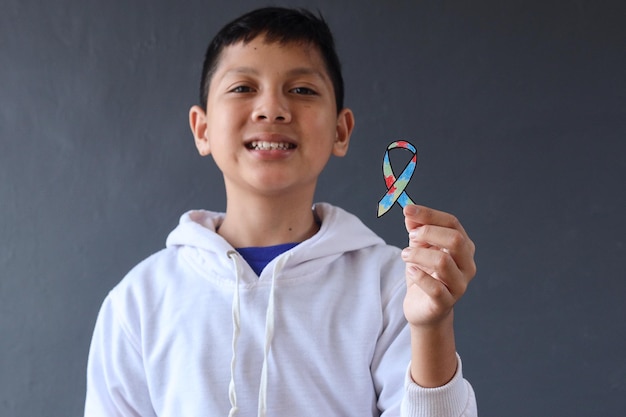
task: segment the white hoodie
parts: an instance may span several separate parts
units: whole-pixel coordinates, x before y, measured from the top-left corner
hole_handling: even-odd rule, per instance
[[[353,215],[322,202],[313,208],[321,222],[320,232],[272,261],[258,277],[229,244],[215,232],[224,214],[205,211],[192,211],[182,215],[179,226],[168,236],[167,247],[136,266],[106,297],[97,320],[89,356],[85,417],[142,416],[187,417],[268,415],[272,417],[385,416],[402,416],[476,416],[475,398],[470,384],[462,378],[460,361],[455,378],[442,388],[424,389],[411,382],[407,372],[410,356],[410,340],[402,308],[405,291],[404,266],[397,248],[387,245]]]

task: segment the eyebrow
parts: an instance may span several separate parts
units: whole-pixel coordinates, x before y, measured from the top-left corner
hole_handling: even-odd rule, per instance
[[[287,76],[312,75],[326,81],[328,78],[324,73],[315,69],[307,67],[296,67],[286,72]],[[226,71],[224,75],[232,74],[253,75],[258,75],[260,74],[258,70],[252,67],[241,66],[243,67],[236,67]]]

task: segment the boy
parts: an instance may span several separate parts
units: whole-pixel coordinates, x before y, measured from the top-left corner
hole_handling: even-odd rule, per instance
[[[96,325],[89,360],[85,416],[306,416],[476,416],[475,399],[471,386],[463,378],[454,342],[453,307],[475,273],[473,244],[454,216],[423,207],[407,206],[404,211],[410,246],[402,251],[387,245],[353,216],[328,204],[312,204],[317,178],[331,155],[344,156],[355,121],[352,112],[343,106],[343,83],[331,33],[323,20],[306,11],[267,7],[249,13],[224,26],[207,49],[201,85],[201,105],[190,109],[190,124],[200,155],[211,155],[223,174],[227,197],[226,212],[188,211],[167,239],[166,248],[136,266],[105,299]]]

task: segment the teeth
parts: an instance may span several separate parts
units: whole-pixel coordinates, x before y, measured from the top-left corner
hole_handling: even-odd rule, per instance
[[[286,150],[290,149],[294,147],[294,145],[288,143],[280,142],[256,141],[252,141],[249,146],[251,149],[258,150]]]

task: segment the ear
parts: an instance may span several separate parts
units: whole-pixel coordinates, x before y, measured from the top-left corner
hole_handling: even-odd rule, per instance
[[[349,109],[344,107],[339,114],[337,119],[336,138],[333,147],[333,155],[340,157],[345,156],[347,152],[351,135],[355,124],[354,113]]]
[[[201,156],[206,156],[210,154],[210,144],[207,135],[207,119],[205,111],[200,106],[194,105],[189,112],[189,117],[190,127],[194,136],[195,143],[198,151]]]

